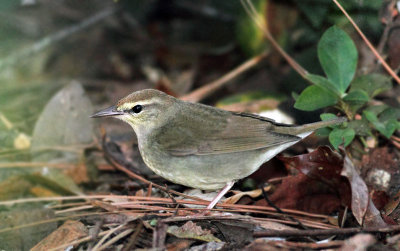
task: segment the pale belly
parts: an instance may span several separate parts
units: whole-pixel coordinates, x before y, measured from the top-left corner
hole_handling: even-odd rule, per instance
[[[265,162],[269,160],[278,153],[298,142],[291,142],[279,146],[255,150],[232,153],[204,155],[170,156],[166,153],[153,148],[150,152],[143,153],[142,147],[139,147],[143,159],[147,166],[157,174],[172,182],[195,188],[206,190],[216,190],[225,186],[228,182],[237,180],[248,176],[254,172]]]

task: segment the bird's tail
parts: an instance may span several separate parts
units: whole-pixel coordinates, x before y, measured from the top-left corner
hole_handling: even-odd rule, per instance
[[[347,121],[348,120],[344,117],[340,117],[332,119],[323,121],[321,121],[312,123],[298,126],[285,127],[281,127],[283,133],[294,135],[296,135],[303,138],[303,137],[307,136],[315,130],[329,126],[341,124]]]

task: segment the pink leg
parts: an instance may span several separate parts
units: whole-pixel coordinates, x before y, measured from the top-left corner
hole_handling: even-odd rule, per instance
[[[210,210],[214,208],[214,207],[225,194],[231,189],[234,184],[234,181],[229,181],[224,187],[210,203],[207,207],[206,210]]]

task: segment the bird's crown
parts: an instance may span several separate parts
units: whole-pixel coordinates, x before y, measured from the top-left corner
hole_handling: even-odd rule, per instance
[[[136,105],[143,105],[141,106],[152,104],[156,104],[162,102],[162,101],[170,98],[170,96],[160,91],[153,89],[147,89],[135,92],[134,92],[123,98],[119,100],[116,106],[118,110],[122,111],[125,110],[129,110]]]

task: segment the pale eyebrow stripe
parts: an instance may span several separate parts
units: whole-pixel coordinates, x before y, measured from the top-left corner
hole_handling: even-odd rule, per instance
[[[137,105],[141,105],[143,108],[150,107],[154,107],[161,106],[161,103],[157,102],[151,102],[154,100],[150,100],[150,101],[143,103],[140,102],[140,101],[133,103],[127,103],[123,105],[120,107],[122,111],[127,111],[131,109],[135,106]]]

